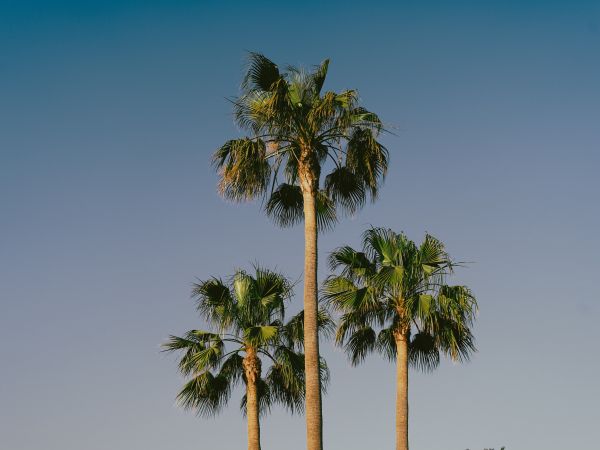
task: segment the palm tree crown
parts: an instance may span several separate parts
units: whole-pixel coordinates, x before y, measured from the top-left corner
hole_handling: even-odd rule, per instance
[[[353,364],[360,363],[369,352],[378,351],[393,361],[396,356],[395,337],[400,334],[409,336],[409,362],[413,367],[423,370],[432,370],[439,364],[441,352],[454,360],[465,361],[475,349],[471,328],[477,308],[476,300],[467,286],[450,286],[445,284],[445,279],[452,271],[455,264],[446,252],[443,243],[428,234],[419,247],[402,233],[396,233],[389,229],[373,228],[364,232],[363,251],[357,251],[348,246],[339,248],[330,255],[331,270],[341,269],[341,275],[329,277],[324,286],[325,298],[342,314],[336,335],[336,341],[345,347]]]
[[[303,190],[307,189],[316,195],[318,220],[321,230],[336,222],[336,206],[352,212],[363,204],[368,196],[376,198],[379,185],[388,168],[388,151],[377,139],[384,126],[377,115],[360,106],[357,90],[345,90],[340,92],[322,91],[330,63],[326,60],[312,72],[290,66],[283,72],[271,61],[261,54],[251,52],[247,71],[242,84],[242,94],[233,101],[235,118],[238,125],[249,133],[248,137],[227,141],[214,155],[214,161],[221,173],[220,190],[225,197],[235,200],[247,200],[267,195],[265,210],[280,226],[292,226],[303,219]],[[332,169],[325,178],[323,186],[319,186],[321,172],[328,160]]]
[[[182,355],[179,361],[179,370],[185,376],[190,378],[178,395],[178,401],[184,408],[195,410],[199,415],[211,416],[219,412],[227,403],[234,387],[242,380],[247,390],[241,401],[241,409],[250,418],[253,413],[258,426],[258,415],[267,412],[274,403],[281,404],[293,412],[302,410],[304,395],[303,313],[301,312],[285,322],[285,304],[292,296],[292,287],[289,281],[280,274],[256,267],[253,275],[239,269],[228,281],[213,278],[194,285],[193,295],[197,300],[198,311],[214,327],[214,331],[191,330],[181,337],[172,335],[164,346],[165,351],[181,351]],[[325,311],[320,311],[321,330],[331,330],[332,323]],[[249,411],[249,390],[252,385],[256,389],[256,411]],[[322,360],[321,370],[323,379],[328,379],[327,367]]]

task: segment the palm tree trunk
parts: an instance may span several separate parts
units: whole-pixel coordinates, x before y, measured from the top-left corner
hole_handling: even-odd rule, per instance
[[[305,235],[304,293],[304,335],[306,395],[307,450],[322,450],[322,411],[321,386],[319,364],[318,313],[317,257],[317,232],[316,209],[316,190],[313,183],[304,183],[303,188]]]
[[[396,406],[396,450],[408,450],[409,446],[408,441],[408,360],[408,339],[406,333],[398,333],[396,336],[396,363],[397,367],[396,380],[397,385]]]
[[[260,360],[257,358],[255,349],[247,348],[243,364],[246,380],[246,406],[247,422],[248,444],[248,450],[260,450],[260,432],[259,409],[257,381],[260,377]]]

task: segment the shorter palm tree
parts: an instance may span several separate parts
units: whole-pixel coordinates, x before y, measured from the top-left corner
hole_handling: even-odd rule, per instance
[[[305,388],[303,341],[303,312],[295,315],[285,324],[285,305],[292,295],[292,284],[280,274],[256,267],[253,274],[239,270],[226,282],[216,277],[194,285],[193,295],[197,300],[197,307],[202,316],[216,328],[215,332],[196,330],[189,331],[183,337],[171,336],[163,346],[165,351],[179,351],[183,353],[179,361],[179,370],[185,376],[190,378],[178,395],[178,401],[184,408],[195,410],[199,415],[212,416],[219,412],[227,403],[235,386],[242,380],[246,388],[241,403],[241,408],[247,418],[249,450],[260,450],[260,414],[268,411],[273,403],[277,403],[287,407],[292,413],[303,409]],[[326,311],[321,311],[319,322],[323,331],[331,330],[332,323]],[[325,363],[321,360],[321,377],[326,381],[329,375]]]
[[[444,249],[444,244],[429,234],[419,247],[402,233],[396,233],[389,229],[373,228],[365,231],[362,252],[347,246],[339,248],[330,255],[331,270],[341,269],[341,274],[327,278],[324,288],[325,298],[342,314],[336,334],[336,342],[345,347],[353,365],[360,363],[369,352],[378,351],[397,364],[396,428],[396,450],[408,450],[408,365],[423,370],[433,370],[439,363],[441,354],[447,354],[452,360],[465,361],[475,349],[471,328],[477,306],[476,301],[467,286],[447,286],[444,281],[455,265]]]

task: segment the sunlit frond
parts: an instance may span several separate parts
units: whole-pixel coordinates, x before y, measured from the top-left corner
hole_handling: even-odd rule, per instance
[[[325,59],[316,69],[313,73],[312,77],[316,95],[319,95],[325,81],[327,75],[329,63],[329,59]]]
[[[374,113],[370,111],[363,107],[360,106],[350,111],[351,119],[353,126],[357,126],[369,128],[373,130],[377,133],[383,129],[383,124],[380,118]]]
[[[243,79],[242,84],[242,88],[245,90],[255,90],[270,91],[275,83],[281,78],[277,65],[260,53],[250,52],[248,58],[248,65],[246,74]]]
[[[219,190],[224,197],[235,201],[245,201],[261,196],[268,189],[271,172],[271,168],[266,156],[266,145],[261,139],[242,138],[228,141],[214,153],[213,160],[220,173],[221,179],[219,183]]]

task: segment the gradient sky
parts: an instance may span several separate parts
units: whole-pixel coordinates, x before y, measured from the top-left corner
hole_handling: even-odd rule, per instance
[[[66,1],[43,2],[3,0],[0,11],[0,447],[9,450],[225,450],[245,448],[245,424],[239,412],[237,393],[228,409],[214,420],[199,419],[175,406],[174,397],[181,384],[174,358],[159,353],[166,336],[201,326],[188,293],[194,279],[227,274],[256,260],[298,279],[302,274],[302,229],[277,230],[260,211],[260,204],[235,205],[219,199],[208,157],[219,144],[237,134],[226,97],[237,94],[246,50],[261,51],[280,64],[313,65],[330,56],[329,89],[358,88],[365,106],[378,112],[397,135],[384,138],[391,152],[391,167],[380,200],[320,238],[320,256],[341,244],[358,245],[361,232],[370,224],[402,230],[418,241],[427,230],[443,240],[456,260],[473,261],[454,281],[471,285],[481,303],[476,332],[479,353],[466,365],[444,363],[435,374],[411,373],[411,448],[415,450],[475,450],[506,445],[508,450],[553,450],[597,448],[600,392],[598,263],[600,218],[600,3],[579,1],[379,2],[288,2]],[[394,437],[394,366],[374,356],[359,368],[351,369],[342,352],[326,342],[322,348],[331,365],[332,383],[324,401],[326,450],[391,449]],[[263,423],[263,449],[304,449],[304,420],[277,409]]]

